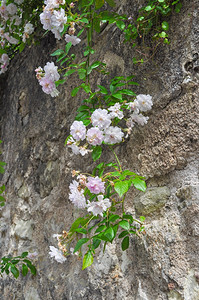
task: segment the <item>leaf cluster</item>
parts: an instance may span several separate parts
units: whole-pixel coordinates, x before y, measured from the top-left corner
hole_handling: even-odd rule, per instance
[[[0,262],[0,270],[1,274],[5,272],[8,276],[11,272],[16,279],[19,277],[20,271],[20,269],[23,276],[24,276],[28,275],[27,274],[29,270],[33,275],[36,275],[36,269],[35,267],[30,260],[27,259],[28,253],[29,252],[23,252],[20,256],[12,257],[3,257]]]

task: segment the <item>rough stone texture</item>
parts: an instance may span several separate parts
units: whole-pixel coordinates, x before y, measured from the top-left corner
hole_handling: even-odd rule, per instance
[[[73,156],[70,151],[64,147],[64,141],[83,93],[71,100],[70,93],[75,84],[76,77],[69,79],[67,86],[63,87],[60,96],[55,99],[43,94],[34,76],[34,69],[39,65],[43,66],[49,59],[49,54],[57,47],[51,35],[43,39],[40,46],[27,48],[22,55],[16,57],[12,62],[8,73],[1,78],[1,138],[4,142],[3,151],[7,167],[2,182],[6,184],[7,194],[6,206],[0,212],[1,255],[18,254],[25,250],[38,251],[39,255],[36,264],[38,272],[36,277],[30,276],[16,281],[11,277],[4,277],[0,284],[0,298],[4,300],[16,299],[21,300],[116,300],[199,300],[199,212],[198,127],[199,61],[199,21],[198,17],[199,5],[197,0],[183,1],[183,8],[180,14],[169,17],[171,44],[167,46],[161,46],[153,58],[141,66],[133,65],[132,60],[137,51],[128,44],[123,45],[123,35],[112,25],[106,27],[96,41],[96,50],[95,59],[105,60],[112,76],[120,74],[129,75],[134,73],[140,85],[137,89],[137,93],[148,93],[153,96],[154,104],[148,125],[142,128],[135,128],[129,140],[116,150],[122,159],[125,166],[146,176],[149,189],[145,195],[136,192],[129,194],[126,206],[128,211],[137,215],[146,213],[146,235],[140,239],[136,237],[132,238],[130,248],[123,254],[118,243],[111,244],[104,255],[100,249],[97,261],[87,270],[81,271],[81,262],[71,255],[63,265],[51,260],[48,255],[49,245],[57,245],[52,235],[66,229],[78,214],[68,200],[68,185],[71,180],[71,169],[85,170],[85,159]],[[134,15],[143,2],[128,0],[119,5],[119,10]],[[104,83],[106,79],[94,77],[93,82],[98,84]],[[140,50],[147,55],[151,55],[147,48],[143,46]],[[81,48],[81,44],[75,50],[78,54]],[[105,156],[110,159],[108,152]]]

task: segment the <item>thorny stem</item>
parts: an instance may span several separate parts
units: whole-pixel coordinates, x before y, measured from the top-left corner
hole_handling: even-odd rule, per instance
[[[114,150],[113,150],[111,146],[109,146],[115,157],[119,167],[121,173],[122,171],[122,167],[117,155],[116,154]]]

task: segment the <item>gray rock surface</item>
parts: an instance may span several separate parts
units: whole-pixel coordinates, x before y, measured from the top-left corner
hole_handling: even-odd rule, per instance
[[[49,259],[49,245],[57,246],[52,234],[68,229],[70,224],[78,215],[68,198],[68,186],[71,180],[71,169],[85,170],[85,165],[93,164],[91,160],[74,156],[63,145],[83,93],[72,100],[70,93],[77,83],[77,77],[70,77],[67,85],[62,88],[59,97],[53,98],[43,93],[35,78],[34,69],[40,65],[44,66],[49,59],[49,54],[56,49],[56,43],[51,35],[44,38],[39,46],[26,48],[22,54],[15,57],[7,74],[0,79],[1,138],[4,142],[3,147],[4,160],[7,164],[6,171],[2,179],[7,188],[6,205],[0,212],[0,255],[17,254],[27,250],[39,253],[36,263],[38,274],[34,277],[29,274],[26,278],[16,280],[11,277],[4,277],[0,283],[0,299],[5,300],[113,300],[199,300],[199,155],[198,151],[199,115],[198,103],[199,87],[198,65],[199,61],[199,21],[198,17],[199,5],[198,0],[183,1],[183,8],[180,14],[169,16],[171,45],[159,47],[156,54],[143,65],[134,65],[131,60],[137,54],[130,44],[123,44],[123,34],[113,26],[107,26],[95,42],[96,53],[94,59],[104,60],[107,64],[111,76],[121,74],[127,75],[136,74],[135,80],[140,83],[137,92],[151,94],[154,101],[154,107],[150,114],[148,125],[142,128],[135,128],[129,140],[116,149],[125,166],[147,177],[148,190],[144,195],[136,192],[130,193],[126,204],[126,210],[138,216],[142,214],[146,215],[146,233],[142,238],[132,237],[130,249],[122,253],[119,242],[110,245],[104,255],[100,249],[95,263],[88,269],[81,272],[81,262],[74,256],[69,257],[63,265]],[[142,1],[120,1],[119,10],[134,16]],[[95,78],[92,83],[104,83],[104,78]],[[139,49],[149,56],[147,48],[143,44]],[[74,50],[80,54],[81,45]],[[109,153],[105,153],[108,161],[111,157]]]

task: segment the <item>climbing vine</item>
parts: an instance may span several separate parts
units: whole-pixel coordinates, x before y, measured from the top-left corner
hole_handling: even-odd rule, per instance
[[[1,73],[5,72],[8,67],[9,59],[8,52],[11,51],[11,58],[17,50],[22,51],[26,43],[30,43],[38,34],[34,31],[39,19],[46,33],[50,30],[58,40],[65,39],[65,48],[58,49],[50,55],[57,61],[47,62],[44,67],[38,66],[35,73],[43,92],[53,97],[59,96],[59,85],[65,84],[70,76],[76,73],[79,77],[80,84],[72,89],[71,96],[75,97],[81,88],[86,95],[78,109],[75,119],[70,128],[70,134],[66,139],[65,145],[70,148],[74,155],[91,156],[94,162],[100,159],[91,173],[83,172],[79,170],[72,170],[73,181],[69,185],[70,192],[68,198],[81,212],[82,217],[77,218],[71,226],[61,234],[54,234],[58,241],[58,248],[50,246],[50,256],[55,258],[58,262],[63,263],[68,255],[75,254],[83,258],[83,269],[89,267],[93,262],[98,247],[103,244],[104,252],[108,243],[112,243],[115,238],[121,239],[121,247],[123,251],[128,249],[130,239],[132,235],[140,236],[144,230],[144,217],[137,218],[125,212],[125,203],[129,189],[134,188],[145,193],[146,187],[145,178],[129,169],[124,169],[120,160],[115,151],[115,147],[125,142],[135,126],[144,126],[148,120],[147,112],[153,108],[152,96],[142,94],[136,95],[131,87],[138,85],[134,80],[134,76],[116,76],[104,85],[91,86],[91,76],[99,76],[108,74],[105,63],[98,60],[93,62],[92,54],[95,54],[93,32],[100,33],[104,25],[113,24],[124,33],[124,42],[131,42],[134,47],[138,39],[142,39],[149,34],[153,40],[165,44],[169,43],[168,34],[169,24],[164,18],[174,10],[179,13],[181,6],[181,1],[151,0],[139,11],[137,19],[116,13],[114,9],[116,5],[114,0],[77,0],[73,2],[66,0],[45,0],[42,11],[40,2],[32,1],[31,10],[26,10],[27,1],[19,0],[13,1],[1,1],[0,12],[3,25],[0,31],[2,49],[1,50]],[[103,152],[106,148],[112,152],[112,162],[103,161]],[[78,50],[83,52],[83,59],[77,62],[76,56],[72,51],[73,47],[78,47]],[[82,50],[81,39],[86,40],[86,46]]]

